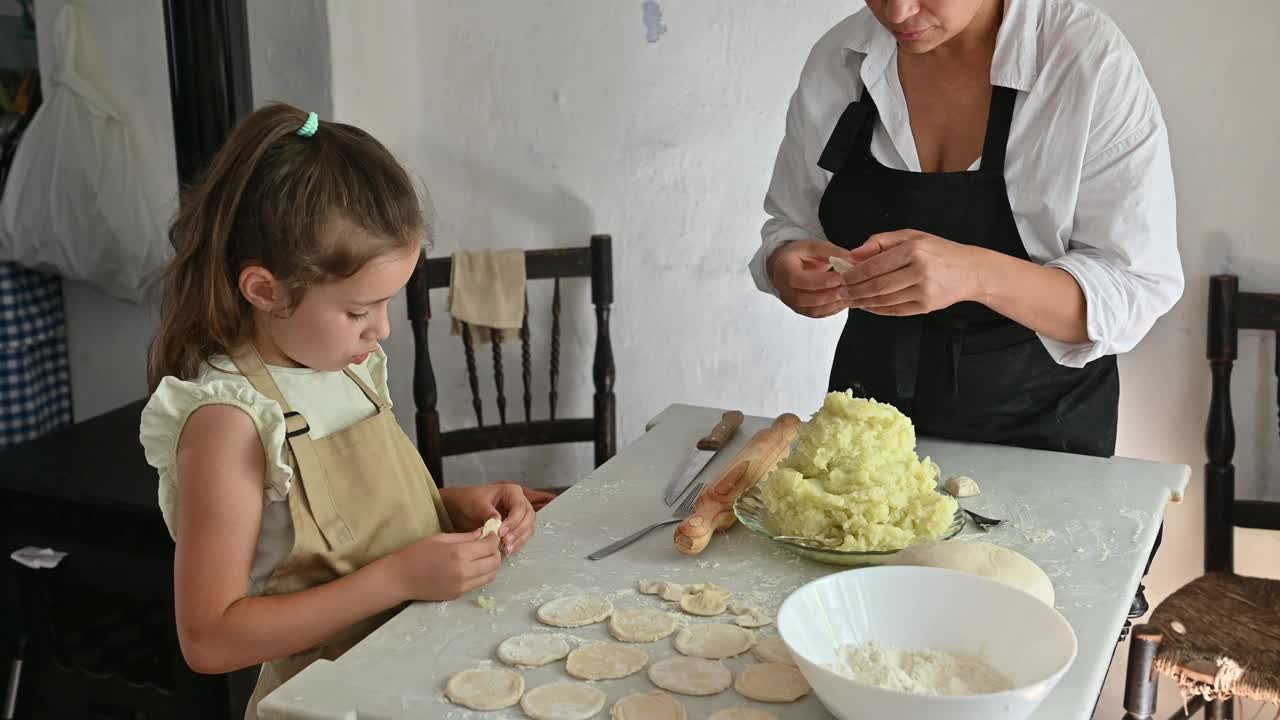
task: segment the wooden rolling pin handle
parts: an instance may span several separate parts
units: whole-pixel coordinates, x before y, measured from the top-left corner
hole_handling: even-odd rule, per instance
[[[696,554],[705,549],[715,531],[727,529],[736,521],[732,507],[739,495],[758,482],[780,462],[789,450],[800,424],[799,417],[788,413],[778,417],[770,427],[755,434],[730,465],[696,501],[693,514],[676,528],[673,539],[676,548],[684,554]]]

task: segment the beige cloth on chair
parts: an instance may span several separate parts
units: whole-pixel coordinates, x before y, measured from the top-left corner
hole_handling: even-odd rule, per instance
[[[454,335],[460,335],[462,322],[469,325],[473,342],[481,344],[491,341],[491,330],[497,330],[501,343],[517,338],[524,321],[526,297],[526,283],[525,254],[520,250],[461,252],[453,253],[448,300],[448,309],[453,319],[452,327]]]

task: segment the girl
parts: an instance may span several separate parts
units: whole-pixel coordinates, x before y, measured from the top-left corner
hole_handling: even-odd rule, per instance
[[[271,105],[246,117],[212,161],[204,180],[190,191],[170,232],[176,255],[167,274],[160,327],[148,362],[152,396],[142,416],[140,437],[149,463],[158,470],[160,507],[175,542],[176,623],[184,658],[197,672],[220,673],[264,663],[246,718],[256,717],[257,701],[317,658],[334,659],[412,600],[449,600],[494,580],[502,557],[523,547],[534,531],[534,511],[526,494],[515,484],[436,489],[418,453],[395,421],[388,398],[386,358],[378,343],[389,334],[388,301],[406,284],[429,238],[414,183],[380,142],[354,126],[325,122],[287,105]],[[481,526],[492,516],[503,520],[496,535],[482,536]]]

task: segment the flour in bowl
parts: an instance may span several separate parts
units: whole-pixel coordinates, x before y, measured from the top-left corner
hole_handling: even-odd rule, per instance
[[[882,646],[874,642],[859,644],[847,644],[840,649],[838,660],[829,667],[839,674],[864,683],[896,691],[917,694],[944,695],[972,695],[1006,691],[1014,688],[1014,683],[1007,677],[997,671],[978,655],[964,652],[937,650],[908,650]]]

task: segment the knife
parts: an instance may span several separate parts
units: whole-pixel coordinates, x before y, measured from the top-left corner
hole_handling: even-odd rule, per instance
[[[668,484],[664,499],[668,506],[672,506],[692,483],[702,469],[708,464],[715,454],[729,443],[744,419],[743,413],[736,411],[725,412],[717,424],[708,435],[699,440],[689,456],[687,462],[671,480]]]

